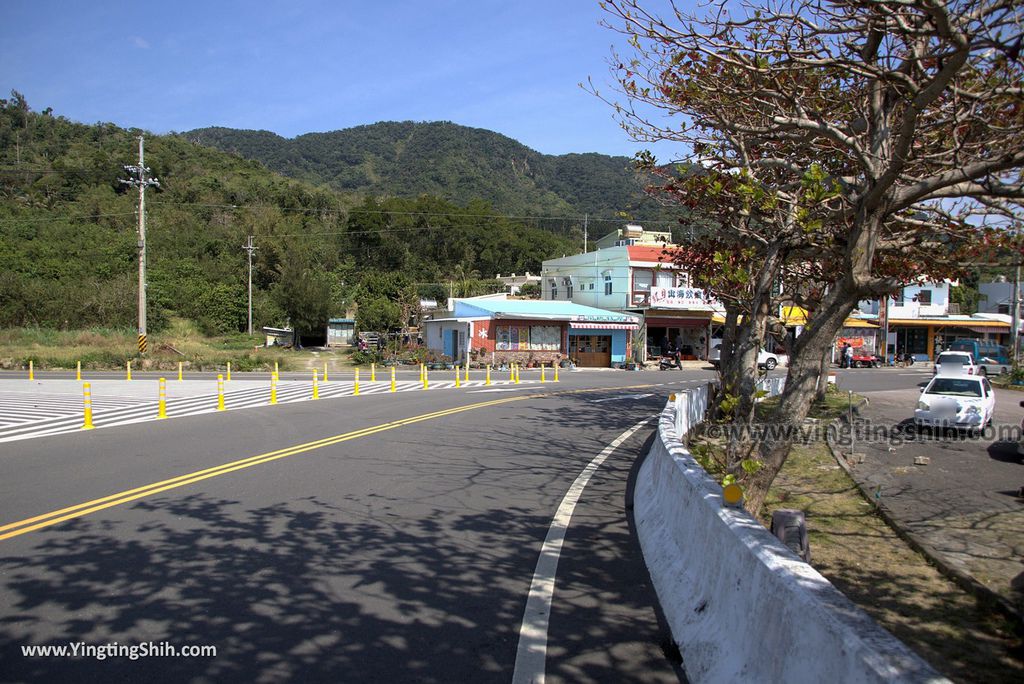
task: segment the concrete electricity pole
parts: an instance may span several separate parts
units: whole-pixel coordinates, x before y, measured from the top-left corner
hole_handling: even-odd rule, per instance
[[[139,193],[138,206],[138,259],[139,275],[138,298],[138,348],[140,354],[145,354],[147,350],[146,295],[146,258],[145,191],[147,187],[152,186],[159,187],[158,178],[146,178],[150,170],[144,166],[144,137],[139,135],[139,161],[137,166],[131,165],[124,165],[124,169],[133,176],[128,179],[119,179],[121,183],[138,188]]]
[[[1021,323],[1020,309],[1021,305],[1020,277],[1021,267],[1021,262],[1016,263],[1011,300],[1012,312],[1011,321],[1012,326],[1011,333],[1011,340],[1012,348],[1011,361],[1015,368],[1018,364],[1020,349],[1020,339],[1019,330]]]
[[[252,264],[253,252],[257,250],[253,243],[253,236],[247,236],[247,241],[243,248],[248,254],[248,333],[251,337],[253,333],[252,318]]]

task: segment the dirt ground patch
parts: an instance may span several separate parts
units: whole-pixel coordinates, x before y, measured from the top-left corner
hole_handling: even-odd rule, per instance
[[[795,447],[769,494],[765,509],[791,508],[806,511],[813,565],[843,593],[948,678],[963,682],[1024,682],[1024,644],[1019,627],[1001,613],[982,604],[945,577],[892,531],[835,461],[824,442]]]

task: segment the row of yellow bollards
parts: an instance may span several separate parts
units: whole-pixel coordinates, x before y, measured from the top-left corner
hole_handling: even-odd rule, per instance
[[[94,429],[92,417],[91,384],[87,382],[83,383],[84,402],[84,416],[82,430]],[[159,383],[158,419],[167,419],[166,401],[166,378],[160,377]],[[224,391],[225,375],[217,374],[217,411],[226,411]],[[279,380],[279,370],[275,361],[275,369],[271,376],[269,405],[277,405],[277,384]],[[319,400],[319,372],[314,368],[312,382],[312,400]],[[510,369],[510,381],[516,384],[520,383],[520,370],[518,364],[511,364]],[[425,390],[429,388],[429,372],[425,364],[421,364],[420,371],[422,385]],[[353,396],[360,395],[360,371],[357,367],[354,375]],[[455,368],[455,387],[462,387],[463,368]],[[390,392],[396,392],[396,369],[391,367]],[[486,366],[485,385],[491,386],[491,366]],[[376,382],[376,371],[374,363],[371,367],[371,382]],[[555,366],[553,382],[559,382],[558,370]],[[131,367],[129,362],[127,368],[127,379],[131,381]],[[327,383],[327,368],[325,363],[323,374],[324,383]],[[228,364],[226,381],[231,381],[231,370]],[[541,368],[541,382],[546,382],[545,370]],[[468,365],[465,369],[465,381],[469,382],[469,370]],[[30,360],[30,380],[34,370]],[[181,380],[181,367],[179,363],[179,380]],[[77,372],[80,380],[80,366]]]

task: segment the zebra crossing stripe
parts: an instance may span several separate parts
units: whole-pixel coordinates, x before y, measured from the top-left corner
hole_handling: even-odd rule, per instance
[[[55,395],[43,402],[34,401],[31,407],[26,406],[25,396],[13,398],[9,395],[0,398],[0,443],[38,437],[72,433],[81,430],[81,398]],[[114,427],[158,420],[158,400],[145,400],[115,397],[93,399],[93,423],[96,428]],[[166,401],[167,418],[178,418],[217,412],[217,394],[205,394]],[[270,390],[266,387],[251,387],[229,392],[224,395],[226,410],[236,410],[269,406]],[[310,388],[306,383],[291,382],[277,387],[277,403],[297,403],[310,400]],[[335,398],[354,397],[354,382],[334,382],[320,387],[320,398]],[[359,395],[391,393],[390,382],[361,383]],[[423,392],[422,383],[411,381],[396,382],[396,390],[402,392]],[[429,392],[456,388],[454,380],[432,382]],[[462,388],[484,387],[484,380],[473,380],[462,384]],[[491,385],[509,384],[509,381],[498,381]],[[52,415],[39,415],[48,412]]]

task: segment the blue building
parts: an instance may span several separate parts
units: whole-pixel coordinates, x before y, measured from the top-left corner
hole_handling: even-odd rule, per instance
[[[455,363],[462,363],[467,358],[497,365],[506,362],[531,363],[550,365],[568,358],[581,367],[612,367],[629,361],[633,335],[641,323],[638,316],[580,305],[569,301],[529,300],[512,300],[503,295],[450,300],[448,311],[436,312],[431,319],[424,322],[425,341],[428,347],[451,358]]]

